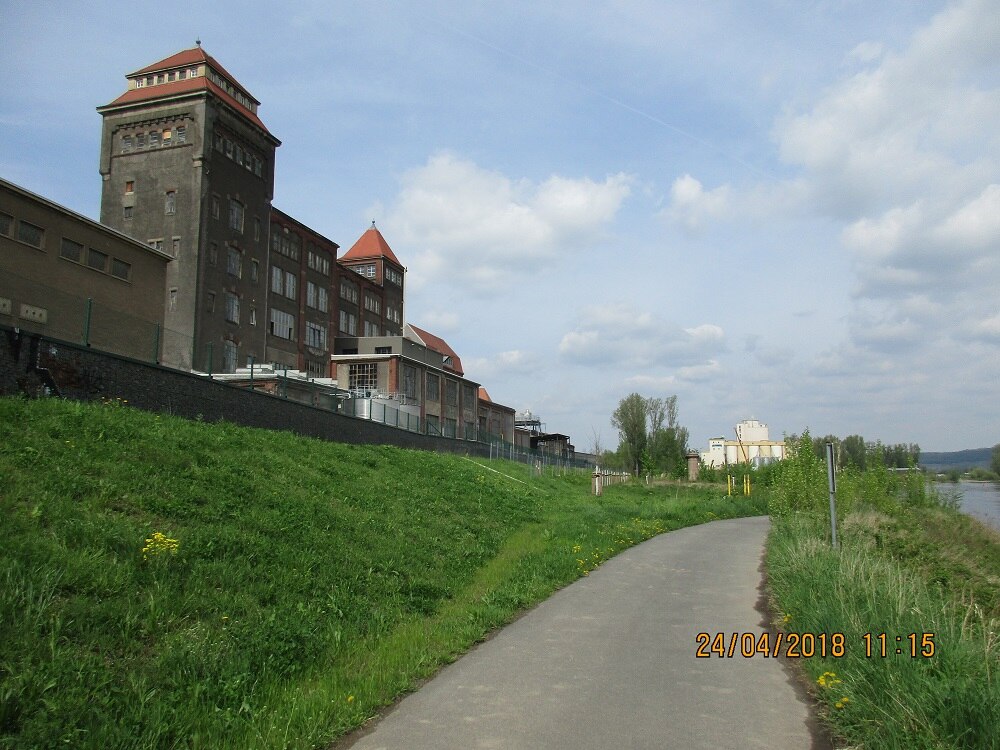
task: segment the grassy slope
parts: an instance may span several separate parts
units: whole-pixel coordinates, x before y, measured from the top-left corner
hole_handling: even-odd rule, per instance
[[[760,502],[722,498],[717,490],[618,486],[594,500],[587,475],[530,478],[522,465],[492,464],[518,482],[463,458],[371,446],[346,446],[227,425],[204,425],[120,407],[3,399],[0,403],[0,508],[5,542],[0,550],[0,747],[318,747],[349,730],[496,627],[624,547],[661,531],[723,517],[761,512]],[[177,553],[143,554],[143,546],[155,531],[177,540]]]

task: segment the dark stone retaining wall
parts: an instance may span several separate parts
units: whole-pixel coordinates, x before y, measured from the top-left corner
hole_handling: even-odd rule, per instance
[[[207,421],[226,421],[244,426],[290,431],[300,435],[339,442],[362,444],[388,444],[406,448],[488,456],[489,446],[474,442],[414,433],[370,421],[336,413],[279,397],[180,371],[91,349],[84,346],[45,338],[37,334],[0,326],[0,395],[26,394],[34,396],[48,393],[79,401],[97,401],[116,398],[128,401],[130,407]]]

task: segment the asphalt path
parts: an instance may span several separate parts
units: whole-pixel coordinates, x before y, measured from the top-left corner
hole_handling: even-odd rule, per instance
[[[760,517],[713,522],[664,534],[624,552],[558,593],[440,672],[347,746],[357,750],[586,750],[592,748],[692,749],[761,748],[772,750],[830,747],[818,730],[807,699],[784,658],[696,657],[697,633],[724,633],[728,641],[733,633],[763,633],[767,628],[762,592],[762,556],[769,520]]]

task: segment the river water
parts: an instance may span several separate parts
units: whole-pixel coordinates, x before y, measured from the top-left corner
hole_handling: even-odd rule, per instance
[[[1000,530],[1000,484],[989,482],[960,481],[956,487],[962,495],[959,508],[964,512],[977,518],[995,529]],[[943,488],[949,485],[942,485]]]

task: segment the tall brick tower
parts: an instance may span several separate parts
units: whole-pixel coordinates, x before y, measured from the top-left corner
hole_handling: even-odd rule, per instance
[[[127,75],[128,91],[98,110],[103,119],[100,167],[103,183],[100,221],[174,256],[168,266],[163,354],[164,362],[175,367],[229,372],[253,358],[260,362],[265,356],[268,233],[273,191],[275,150],[280,144],[257,115],[259,102],[199,44]]]

